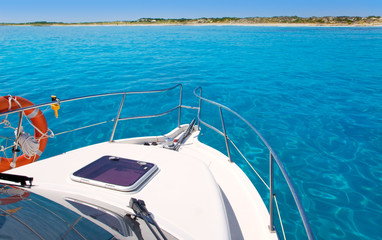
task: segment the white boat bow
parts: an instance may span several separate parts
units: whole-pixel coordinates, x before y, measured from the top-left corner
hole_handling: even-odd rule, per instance
[[[182,105],[182,91],[179,105],[167,112],[179,110],[178,126],[172,131],[159,136],[151,136],[113,140],[118,121],[130,119],[120,117],[124,99],[129,92],[125,92],[121,102],[110,141],[83,147],[27,165],[9,170],[6,174],[34,177],[32,185],[19,187],[31,193],[44,197],[87,219],[108,232],[116,239],[261,239],[278,240],[282,230],[268,227],[273,223],[273,206],[270,214],[259,193],[247,176],[231,158],[229,146],[229,138],[226,132],[223,119],[223,129],[221,133],[225,138],[228,151],[228,156],[199,141],[200,129],[199,122],[211,126],[199,119],[201,107],[188,107]],[[181,108],[198,109],[198,125],[194,121],[190,124],[180,125]],[[138,177],[128,186],[118,182],[128,174]],[[142,168],[131,168],[120,165],[105,166],[117,162],[137,163]],[[74,223],[65,231],[64,238],[70,232],[80,232]],[[148,116],[139,116],[135,118],[148,118],[163,115],[167,113]],[[5,186],[13,183],[3,178],[1,183]],[[307,234],[310,239],[314,239],[307,224]],[[143,207],[139,204],[135,201],[144,200]],[[44,106],[42,104],[27,108],[29,109]],[[139,212],[147,209],[147,216]],[[14,114],[26,109],[13,110]],[[135,206],[142,207],[137,213]],[[304,213],[302,217],[305,225],[306,218]],[[140,225],[139,233],[134,226]],[[97,166],[97,161],[106,164]],[[83,97],[69,101],[89,98]],[[36,233],[44,230],[34,229]],[[176,87],[159,91],[168,91]],[[297,206],[301,204],[297,197]],[[85,238],[85,234],[77,233]],[[65,100],[58,103],[63,104]]]

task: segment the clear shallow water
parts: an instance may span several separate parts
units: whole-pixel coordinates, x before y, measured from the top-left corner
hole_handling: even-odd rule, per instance
[[[239,112],[260,130],[282,160],[300,196],[317,239],[382,239],[382,184],[382,28],[327,28],[229,27],[0,27],[0,95],[19,95],[37,103],[49,101],[50,95],[54,94],[64,99],[80,95],[125,90],[157,89],[171,86],[178,82],[184,84],[185,105],[197,105],[196,101],[187,100],[195,86],[203,86],[203,95],[226,105]],[[89,130],[85,141],[80,141],[71,135],[62,135],[64,140],[48,140],[51,145],[63,142],[71,142],[70,146],[64,147],[61,152],[80,146],[107,140],[109,135],[109,126],[103,126],[105,130],[95,133]],[[77,115],[67,113],[62,109],[58,125],[51,112],[46,112],[51,128],[57,132],[67,126],[75,126],[83,120]],[[149,111],[168,102],[148,99],[131,99],[130,111]],[[158,124],[168,131],[174,126],[168,121],[160,119],[149,122],[124,123],[127,127],[144,125],[147,130]],[[87,103],[78,107],[78,111],[93,108],[93,118],[100,121],[114,116],[103,116],[98,103]],[[263,159],[257,157],[256,153],[261,150],[244,145],[258,166]],[[231,131],[241,132],[242,137],[248,133],[235,121],[231,121]],[[300,227],[294,232],[288,232],[289,239],[300,238],[301,231]],[[43,157],[60,153],[48,146]],[[118,104],[103,102],[104,109],[118,108]],[[118,137],[138,135],[138,130],[121,133]],[[135,109],[133,103],[145,101],[145,109]],[[286,218],[295,219],[294,212],[285,211]]]

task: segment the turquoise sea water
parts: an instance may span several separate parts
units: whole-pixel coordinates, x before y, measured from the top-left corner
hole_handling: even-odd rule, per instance
[[[227,26],[221,27],[172,26],[168,27],[0,27],[0,95],[10,94],[24,97],[36,103],[48,102],[52,93],[64,99],[80,95],[126,90],[160,89],[182,82],[184,89],[185,104],[197,106],[197,101],[191,101],[192,91],[197,86],[203,86],[203,95],[230,107],[244,116],[263,134],[283,162],[301,198],[316,239],[382,239],[382,134],[382,28],[252,27]],[[63,140],[50,139],[43,158],[80,146],[108,140],[110,131],[106,126],[104,131],[94,133],[90,130],[85,131],[88,136],[83,140],[69,135]],[[67,114],[63,108],[57,123],[50,111],[45,114],[53,131],[59,132],[66,127],[76,126],[83,120],[75,114]],[[160,101],[148,99],[129,99],[129,110],[144,111],[167,105],[167,101]],[[78,111],[91,108],[91,118],[101,121],[106,117],[100,111],[99,103],[87,103],[78,107]],[[133,131],[121,133],[117,137],[139,134],[152,127],[152,122],[144,122],[142,132],[136,127]],[[289,239],[303,239],[301,227],[287,233]],[[285,210],[287,225],[293,226],[296,212]],[[244,135],[245,131],[233,120],[230,129]],[[174,126],[167,121],[155,120],[168,131]],[[256,154],[260,149],[247,147],[254,157],[254,164],[258,164]],[[57,150],[52,146],[61,142],[71,143]],[[105,101],[105,108],[118,108],[119,98],[116,105]],[[144,109],[135,109],[133,104],[144,102]],[[183,123],[190,121],[184,117]]]

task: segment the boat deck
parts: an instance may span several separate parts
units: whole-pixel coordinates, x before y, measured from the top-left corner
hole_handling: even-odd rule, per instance
[[[249,180],[236,164],[229,162],[227,157],[218,151],[199,142],[197,138],[199,132],[195,131],[179,151],[170,150],[163,147],[163,136],[157,137],[141,138],[102,143],[78,149],[28,165],[8,171],[10,173],[29,176],[34,178],[33,185],[30,190],[35,193],[40,194],[73,210],[80,212],[67,202],[67,198],[75,199],[107,209],[121,216],[133,212],[128,206],[131,198],[142,199],[160,227],[175,237],[181,239],[278,239],[276,233],[272,233],[268,230],[269,214],[262,200]],[[105,155],[115,156],[153,163],[158,166],[158,170],[152,177],[136,190],[131,192],[124,192],[74,181],[69,177],[77,170]],[[158,142],[158,145],[144,145],[143,142]]]

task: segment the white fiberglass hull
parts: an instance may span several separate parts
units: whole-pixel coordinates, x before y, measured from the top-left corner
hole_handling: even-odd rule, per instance
[[[199,131],[195,131],[178,151],[163,148],[164,136],[156,137],[138,138],[102,143],[78,149],[25,166],[8,171],[8,173],[30,176],[34,178],[33,185],[30,191],[44,196],[81,214],[78,210],[65,200],[74,199],[106,209],[122,217],[133,212],[129,205],[130,198],[142,199],[160,227],[177,239],[278,239],[277,234],[268,230],[269,220],[269,214],[261,198],[248,178],[235,163],[229,162],[226,156],[214,149],[198,141]],[[70,176],[79,169],[105,155],[115,156],[153,163],[158,166],[158,171],[148,180],[135,191],[125,192],[73,181]],[[118,238],[124,238],[109,227],[85,216],[111,232]],[[183,126],[166,135],[172,137],[176,136],[188,126]],[[143,145],[147,141],[150,145]]]

